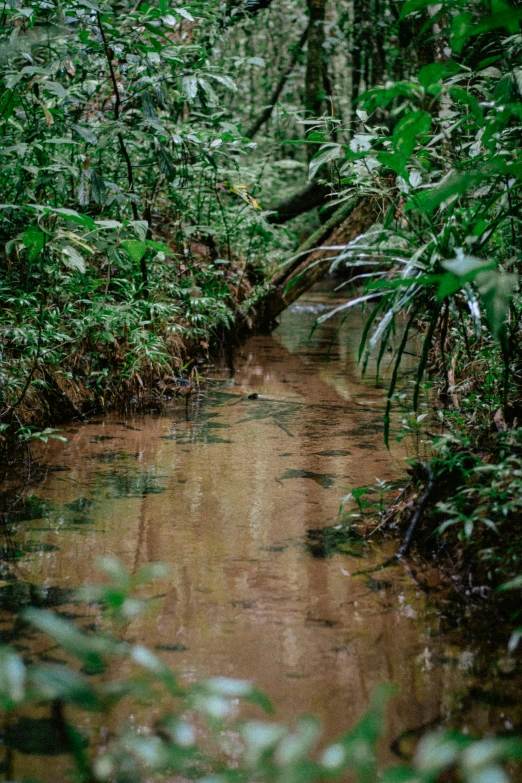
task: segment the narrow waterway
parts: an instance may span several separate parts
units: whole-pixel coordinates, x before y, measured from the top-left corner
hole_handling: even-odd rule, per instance
[[[152,560],[170,564],[172,577],[153,586],[153,593],[162,595],[153,610],[125,629],[126,637],[156,649],[180,672],[194,679],[212,674],[254,679],[275,702],[282,720],[303,712],[320,715],[330,736],[345,729],[362,714],[376,685],[392,681],[401,688],[390,708],[388,732],[382,755],[391,757],[390,743],[406,731],[436,722],[450,722],[453,715],[478,730],[516,722],[517,704],[497,705],[469,696],[477,686],[473,649],[461,643],[459,635],[443,633],[441,615],[430,607],[426,594],[400,564],[369,575],[354,575],[385,560],[397,545],[376,545],[329,558],[316,557],[305,544],[308,530],[335,524],[341,498],[350,488],[400,476],[404,469],[404,446],[387,451],[382,442],[383,391],[362,380],[355,360],[363,316],[356,311],[342,324],[329,322],[309,336],[316,317],[333,304],[326,294],[314,291],[286,312],[274,335],[253,337],[237,353],[233,375],[220,367],[210,374],[204,396],[172,404],[159,414],[106,417],[66,428],[67,444],[52,442],[38,456],[48,467],[47,477],[35,490],[33,519],[16,520],[6,549],[17,556],[7,568],[0,590],[1,632],[5,640],[14,638],[13,611],[29,602],[71,612],[69,590],[96,580],[95,558],[102,554],[116,555],[131,572]],[[40,775],[43,760],[16,754],[21,771]],[[36,653],[22,636],[16,640],[26,654]],[[428,569],[419,581],[428,583],[432,577]]]

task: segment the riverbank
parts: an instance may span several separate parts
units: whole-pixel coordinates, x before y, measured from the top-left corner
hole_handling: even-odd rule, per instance
[[[410,460],[409,476],[399,488],[385,493],[389,502],[382,504],[383,486],[357,488],[347,508],[364,539],[373,541],[398,540],[396,555],[406,563],[436,565],[442,589],[442,601],[454,604],[453,614],[474,631],[487,623],[494,629],[494,645],[501,644],[511,654],[518,650],[522,577],[521,549],[522,539],[522,436],[516,422],[509,428],[502,416],[502,426],[497,426],[501,416],[477,415],[477,405],[463,401],[459,410],[437,407],[442,413],[438,435],[436,421],[421,438],[416,458]],[[380,497],[381,510],[377,510],[376,497]],[[349,526],[344,539],[350,540]]]
[[[247,266],[230,263],[216,264],[201,252],[168,261],[162,253],[151,271],[146,292],[130,285],[124,287],[122,277],[113,269],[103,287],[99,286],[100,268],[61,276],[60,285],[54,284],[52,298],[45,294],[40,285],[33,293],[13,298],[2,311],[0,326],[5,344],[0,365],[1,386],[0,439],[4,461],[16,456],[16,446],[35,438],[44,430],[48,433],[70,420],[80,421],[101,412],[158,406],[175,397],[190,394],[204,381],[202,370],[210,364],[210,353],[224,350],[227,335],[239,318],[243,318],[263,291],[263,275]],[[17,278],[16,274],[7,277],[6,286],[16,290]]]

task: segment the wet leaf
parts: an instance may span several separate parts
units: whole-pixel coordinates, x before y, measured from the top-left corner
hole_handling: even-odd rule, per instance
[[[42,698],[52,701],[58,699],[66,702],[71,702],[86,709],[95,710],[101,705],[96,693],[87,678],[69,667],[60,665],[47,664],[31,667],[29,675],[30,680],[37,689]]]
[[[0,703],[3,709],[8,710],[17,704],[22,702],[24,698],[26,673],[25,666],[19,655],[11,649],[7,647],[0,647]]]

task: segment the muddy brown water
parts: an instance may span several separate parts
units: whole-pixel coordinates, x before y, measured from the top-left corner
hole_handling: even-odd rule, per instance
[[[406,732],[439,722],[468,730],[511,729],[520,718],[516,699],[486,699],[476,668],[477,649],[457,632],[446,632],[441,608],[433,609],[425,592],[401,565],[368,575],[354,574],[384,561],[396,548],[396,543],[374,544],[357,557],[337,554],[330,558],[315,558],[305,546],[306,530],[336,524],[340,500],[349,489],[383,479],[397,479],[404,471],[405,447],[385,449],[382,440],[383,391],[362,380],[355,360],[362,323],[361,312],[353,312],[344,323],[330,322],[310,336],[314,320],[333,303],[322,290],[308,294],[283,315],[281,326],[270,336],[253,337],[237,352],[234,375],[220,368],[211,373],[205,395],[188,403],[174,403],[158,414],[110,416],[66,428],[67,444],[52,442],[38,455],[48,468],[47,478],[36,488],[36,518],[16,523],[7,547],[18,556],[8,567],[0,591],[0,632],[6,641],[13,638],[13,613],[27,602],[78,613],[69,603],[69,590],[96,580],[95,558],[103,553],[117,556],[131,572],[151,560],[169,563],[172,577],[153,585],[152,593],[162,596],[152,610],[126,628],[125,637],[159,650],[169,664],[191,679],[217,674],[254,680],[276,702],[278,719],[289,719],[300,712],[320,715],[328,738],[346,729],[362,714],[376,685],[383,682],[396,682],[401,693],[390,705],[382,759],[393,759],[390,743]],[[50,767],[42,758],[16,753],[14,771],[56,780],[57,760]],[[26,655],[41,653],[22,637],[17,639]],[[428,568],[419,582],[431,581]]]

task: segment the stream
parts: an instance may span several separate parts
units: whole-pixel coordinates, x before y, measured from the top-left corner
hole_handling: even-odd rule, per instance
[[[340,500],[352,488],[404,475],[405,444],[396,444],[388,453],[382,441],[383,389],[362,378],[356,360],[363,319],[359,310],[342,322],[329,321],[309,337],[316,318],[336,302],[322,289],[314,290],[287,311],[272,336],[254,336],[236,352],[234,373],[214,367],[202,395],[168,404],[160,413],[100,417],[64,428],[68,443],[51,441],[37,453],[47,475],[33,490],[32,513],[10,521],[12,531],[3,548],[12,558],[4,567],[0,589],[0,633],[30,656],[49,654],[18,630],[12,613],[30,603],[72,613],[82,610],[71,604],[70,589],[97,580],[95,557],[106,554],[117,556],[131,572],[148,562],[163,561],[171,565],[171,578],[151,584],[151,594],[160,596],[153,609],[125,628],[125,636],[159,651],[168,663],[190,680],[216,674],[254,680],[276,702],[278,719],[289,719],[301,712],[319,715],[330,738],[348,728],[362,714],[376,685],[393,681],[401,690],[388,709],[388,728],[382,746],[382,760],[394,761],[423,727],[441,724],[475,732],[510,730],[520,724],[518,672],[503,671],[502,662],[483,654],[484,640],[472,641],[430,601],[429,585],[437,586],[436,569],[416,563],[414,575],[398,563],[378,572],[357,574],[386,560],[397,549],[397,542],[376,543],[324,558],[307,544],[307,531],[337,523]],[[58,766],[16,751],[15,773],[54,779]]]

